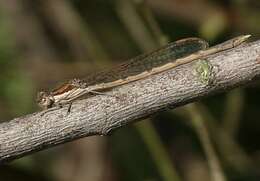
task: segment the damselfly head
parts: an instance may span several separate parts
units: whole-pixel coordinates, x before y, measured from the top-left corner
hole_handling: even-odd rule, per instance
[[[54,97],[46,92],[41,91],[41,93],[40,91],[37,95],[37,102],[40,107],[44,109],[47,109],[52,107],[55,101]]]

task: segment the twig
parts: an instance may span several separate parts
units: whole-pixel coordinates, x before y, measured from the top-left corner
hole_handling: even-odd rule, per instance
[[[144,21],[140,16],[137,11],[135,7],[135,4],[131,1],[117,0],[116,3],[116,11],[118,15],[119,18],[126,28],[126,29],[140,48],[146,52],[157,47],[156,41],[155,41]]]
[[[155,128],[152,124],[150,119],[146,119],[136,125],[136,127],[148,149],[149,152],[158,169],[159,173],[161,174],[162,180],[169,181],[173,181],[171,180],[177,181],[181,181],[181,179],[176,169],[173,164],[169,154],[166,149]]]
[[[201,111],[202,113],[207,119],[206,125],[208,129],[211,134],[212,139],[216,144],[217,149],[221,155],[221,157],[223,160],[225,165],[229,165],[236,170],[240,172],[242,172],[246,170],[254,170],[254,164],[250,158],[245,152],[242,147],[238,144],[232,135],[226,132],[226,131],[218,122],[213,116],[206,108],[205,105],[196,103],[198,104],[197,105]]]
[[[204,151],[207,158],[207,161],[210,169],[211,179],[213,181],[225,181],[227,180],[224,173],[217,155],[213,145],[211,141],[207,126],[204,122],[209,120],[207,120],[202,114],[197,114],[201,112],[196,104],[189,104],[186,109],[189,113],[191,122],[198,137],[202,145]]]
[[[109,134],[117,128],[124,126],[137,120],[143,118],[168,107],[173,108],[212,94],[239,86],[252,81],[260,76],[260,40],[252,43],[248,44],[204,58],[207,63],[213,68],[209,70],[209,78],[206,82],[200,73],[196,71],[202,60],[193,62],[145,79],[121,86],[110,91],[109,94],[116,94],[120,99],[110,96],[97,95],[92,97],[74,102],[70,114],[67,116],[67,107],[46,113],[42,117],[42,111],[22,117],[16,118],[8,122],[0,124],[0,162],[11,160],[27,155],[34,152],[83,137],[94,135],[105,135]]]
[[[241,115],[242,115],[243,110],[245,102],[245,94],[243,90],[239,89],[236,89],[227,94],[227,97],[223,119],[223,129],[227,130],[226,131],[226,133],[230,134],[230,136],[235,137],[239,127]]]

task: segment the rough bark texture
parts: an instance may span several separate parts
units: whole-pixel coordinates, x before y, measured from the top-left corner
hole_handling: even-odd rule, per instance
[[[94,135],[106,135],[118,128],[166,108],[173,108],[196,100],[200,98],[236,87],[252,81],[260,76],[260,41],[256,41],[227,51],[222,52],[188,64],[180,66],[174,69],[150,77],[142,80],[118,87],[108,92],[109,94],[118,95],[115,97],[111,96],[97,95],[86,99],[75,101],[72,105],[71,112],[67,114],[67,105],[63,108],[45,113],[39,112],[14,119],[10,121],[0,124],[0,162],[6,162],[29,154],[47,148],[83,137]]]

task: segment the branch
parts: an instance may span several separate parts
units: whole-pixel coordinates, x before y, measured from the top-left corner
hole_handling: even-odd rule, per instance
[[[172,108],[189,103],[203,97],[248,83],[260,76],[260,41],[256,41],[236,48],[218,53],[193,62],[159,74],[151,76],[148,78],[131,83],[115,88],[108,93],[115,95],[120,99],[110,96],[98,95],[85,99],[75,101],[72,105],[71,112],[67,114],[67,106],[60,109],[48,112],[42,115],[42,111],[14,119],[10,121],[0,124],[0,163],[12,160],[53,146],[84,137],[94,135],[107,135],[118,128],[150,115],[161,110],[168,108]]]

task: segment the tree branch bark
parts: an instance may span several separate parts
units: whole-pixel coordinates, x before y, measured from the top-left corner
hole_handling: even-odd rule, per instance
[[[38,112],[14,119],[10,121],[0,124],[0,163],[2,163],[19,158],[37,151],[49,148],[53,146],[84,137],[94,135],[107,135],[118,128],[150,115],[161,110],[168,108],[174,108],[199,99],[200,98],[233,88],[254,81],[260,74],[260,40],[251,43],[245,44],[236,48],[218,53],[193,62],[159,74],[151,76],[145,79],[124,85],[113,89],[109,93],[118,97],[99,95],[93,96],[86,99],[75,101],[72,105],[71,112],[67,114],[67,106],[60,109],[48,112],[42,115],[42,112]]]

